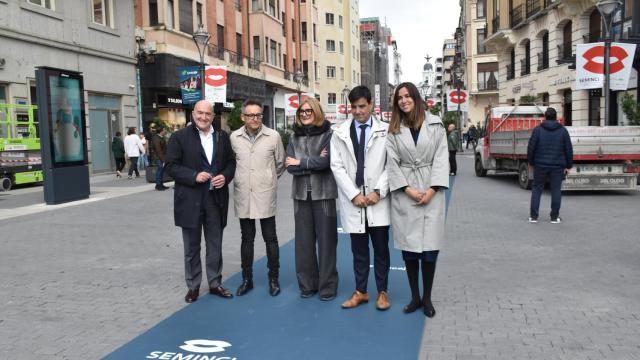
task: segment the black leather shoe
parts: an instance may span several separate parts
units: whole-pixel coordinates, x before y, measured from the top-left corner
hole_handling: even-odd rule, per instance
[[[162,186],[156,186],[155,189],[159,191],[163,191],[169,188]]]
[[[403,312],[407,314],[410,313],[414,312],[418,309],[423,306],[420,301],[413,301],[413,300],[403,308]]]
[[[336,298],[336,294],[327,294],[325,295],[321,295],[320,298],[321,301],[331,301],[335,299]]]
[[[280,287],[279,282],[277,278],[273,278],[269,280],[269,292],[271,296],[277,296],[280,292]]]
[[[229,290],[222,287],[223,286],[219,286],[217,287],[213,287],[209,289],[210,294],[225,298],[232,298],[233,294]]]
[[[199,289],[197,289],[193,290],[189,289],[185,297],[185,302],[190,303],[197,301],[199,294]]]
[[[314,290],[303,290],[305,291],[301,291],[300,296],[302,298],[309,298],[313,296],[318,292]]]
[[[425,303],[423,306],[423,313],[424,313],[426,317],[432,318],[435,316],[436,312],[433,306],[429,303]]]
[[[242,283],[241,284],[238,288],[236,294],[238,296],[242,296],[249,292],[253,287],[253,283],[251,279],[243,279]]]

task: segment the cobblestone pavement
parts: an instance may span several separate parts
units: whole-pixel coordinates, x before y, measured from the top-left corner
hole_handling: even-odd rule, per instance
[[[473,175],[472,156],[468,152],[458,155],[459,170],[448,215],[446,246],[440,255],[434,290],[435,306],[438,312],[434,319],[427,320],[420,359],[571,359],[640,359],[640,223],[640,192],[568,193],[563,194],[561,213],[565,223],[556,225],[548,222],[550,195],[546,192],[543,196],[540,212],[542,221],[536,225],[527,223],[530,192],[519,189],[516,176],[506,175],[478,178]]]
[[[640,359],[640,260],[639,223],[640,193],[571,193],[563,195],[562,224],[527,224],[529,192],[519,189],[515,176],[474,177],[469,153],[459,155],[459,168],[447,223],[448,239],[440,257],[433,295],[438,315],[426,322],[420,359]],[[41,205],[43,196],[39,188],[19,189],[0,197],[0,359],[92,359],[104,356],[184,306],[184,287],[180,230],[172,225],[172,191],[158,192],[141,180],[116,180],[106,176],[93,177],[91,200],[52,208]],[[278,227],[280,244],[293,237],[292,205],[289,196],[291,178],[286,175],[280,181]],[[224,279],[239,270],[239,226],[232,210],[223,245],[225,262]],[[256,281],[266,281],[266,269],[255,269]],[[256,257],[264,255],[264,244],[257,235]],[[544,194],[540,214],[548,213],[549,196]]]
[[[116,181],[110,176],[92,177],[92,198],[78,202],[48,207],[44,205],[41,188],[26,188],[0,194],[0,330],[0,359],[95,359],[106,355],[184,306],[185,287],[182,257],[183,250],[180,230],[173,225],[172,201],[173,190],[159,192],[141,179]],[[229,223],[225,231],[223,246],[224,263],[223,280],[240,270],[240,230],[231,205]],[[291,178],[285,174],[279,184],[279,211],[276,222],[281,245],[293,237],[292,204],[289,198]],[[256,239],[256,259],[266,254],[259,230]],[[255,281],[267,281],[267,269],[254,268]]]

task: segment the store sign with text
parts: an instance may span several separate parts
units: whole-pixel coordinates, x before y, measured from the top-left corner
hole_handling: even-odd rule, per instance
[[[602,88],[604,85],[604,57],[605,47],[603,41],[598,43],[580,44],[576,44],[576,90]],[[612,43],[609,57],[610,81],[610,90],[627,90],[635,52],[636,44],[622,43]]]

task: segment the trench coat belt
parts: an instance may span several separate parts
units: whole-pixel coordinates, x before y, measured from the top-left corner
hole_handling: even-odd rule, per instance
[[[432,165],[432,163],[425,163],[419,162],[416,162],[412,163],[400,163],[399,166],[402,167],[406,168],[410,168],[415,171],[416,170],[420,168],[431,167]]]

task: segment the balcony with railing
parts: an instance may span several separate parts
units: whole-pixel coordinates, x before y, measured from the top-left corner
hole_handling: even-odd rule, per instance
[[[251,58],[247,57],[225,48],[221,48],[215,45],[209,45],[207,53],[209,57],[211,57],[225,61],[229,63],[234,64],[240,66],[244,66],[246,60],[248,68],[253,70],[260,71],[260,59]]]
[[[510,27],[513,28],[517,26],[522,23],[523,23],[524,19],[523,8],[524,8],[523,4],[520,4],[512,9],[510,12]]]
[[[491,81],[493,80],[489,80],[487,81],[479,82],[478,85],[478,91],[494,91],[498,90],[498,84],[497,80]]]
[[[515,78],[515,66],[511,64],[507,64],[509,65],[506,65],[506,80],[511,80]]]
[[[544,51],[537,54],[537,58],[538,62],[537,69],[539,71],[549,68],[549,53]]]
[[[527,0],[526,3],[526,17],[530,17],[534,15],[542,10],[544,6],[544,1],[542,0]]]
[[[522,76],[529,75],[530,73],[530,65],[529,61],[526,61],[529,59],[521,59],[520,62],[521,71],[520,74]]]

